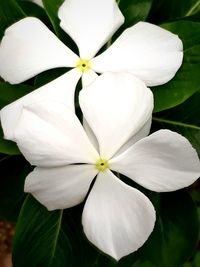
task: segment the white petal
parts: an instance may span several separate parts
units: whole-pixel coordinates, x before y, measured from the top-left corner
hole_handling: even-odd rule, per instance
[[[97,138],[99,145],[101,157],[107,159],[113,156],[120,147],[132,136],[140,130],[140,129],[149,118],[152,112],[153,106],[153,97],[151,91],[145,86],[143,82],[134,77],[132,74],[124,73],[120,73],[116,74],[112,73],[105,73],[97,78],[89,87],[83,88],[79,96],[81,109],[86,120]]]
[[[112,159],[109,164],[110,168],[127,176],[146,188],[158,192],[164,192],[177,190],[190,185],[200,177],[200,164],[197,153],[192,147],[188,140],[182,136],[174,132],[167,130],[160,130],[145,138],[139,141],[118,157]]]
[[[41,167],[46,167],[63,166],[67,164],[80,163],[95,163],[99,157],[96,151],[90,142],[80,122],[74,113],[64,105],[53,101],[44,101],[41,103],[30,105],[24,108],[18,124],[14,133],[14,140],[28,161],[33,165]]]
[[[35,168],[33,172],[28,175],[25,181],[25,192],[31,193],[39,202],[46,206],[48,210],[61,209],[69,208],[74,206],[82,202],[86,196],[93,178],[96,176],[97,172],[93,165],[81,164],[83,165],[70,165],[61,167],[53,168]]]
[[[89,70],[85,72],[83,72],[82,79],[82,83],[83,87],[89,86],[98,76],[93,70]]]
[[[98,51],[109,39],[114,33],[124,22],[124,18],[119,9],[115,0],[86,0],[82,1],[78,0],[66,0],[60,8],[58,14],[61,21],[60,25],[72,38],[76,43],[79,49],[81,59],[82,58],[89,59],[93,57]]]
[[[177,35],[170,33],[170,32],[150,23],[140,22],[132,27],[125,30],[112,46],[100,55],[92,60],[93,69],[96,71],[101,73],[107,71],[128,71],[133,73],[137,77],[144,81],[149,86],[154,86],[164,84],[174,77],[175,74],[182,64],[183,54],[183,46],[181,41]]]
[[[59,67],[75,67],[78,60],[78,57],[57,38],[38,18],[29,17],[19,21],[8,28],[5,33],[0,46],[0,76],[7,81],[13,84],[22,82],[46,70]]]
[[[140,130],[125,143],[117,152],[114,156],[115,157],[125,151],[134,144],[141,139],[142,139],[147,136],[148,136],[148,135],[150,131],[152,120],[152,116],[150,116],[150,118],[148,120]]]
[[[96,150],[97,151],[99,152],[99,145],[97,139],[89,125],[84,117],[83,118],[83,127],[91,143],[92,143]]]
[[[13,134],[16,126],[18,122],[22,111],[22,107],[25,105],[29,105],[34,103],[41,102],[42,99],[47,100],[47,99],[56,101],[64,104],[68,107],[73,111],[74,109],[74,94],[76,85],[81,75],[75,68],[67,73],[47,84],[34,91],[14,102],[4,108],[0,112],[1,122],[4,132],[4,138],[9,139],[13,139]]]
[[[137,190],[125,184],[116,177],[109,171],[99,173],[99,174],[95,183],[87,199],[84,209],[82,219],[85,234],[90,241],[101,250],[107,254],[118,260],[122,257],[130,253],[135,251],[145,243],[153,229],[155,221],[155,211],[152,204],[146,196]]]

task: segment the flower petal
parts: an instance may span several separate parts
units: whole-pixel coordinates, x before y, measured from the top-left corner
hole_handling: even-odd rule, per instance
[[[7,106],[0,111],[1,122],[4,132],[4,138],[13,140],[13,135],[16,126],[18,122],[22,111],[22,107],[25,105],[29,105],[34,103],[41,102],[42,99],[47,100],[47,99],[56,101],[64,104],[68,107],[74,112],[74,94],[76,85],[81,75],[75,68],[60,77],[45,85],[23,97]]]
[[[81,124],[75,114],[68,108],[64,105],[53,101],[42,101],[44,102],[24,107],[21,117],[14,133],[14,140],[25,157],[32,164],[41,167],[53,167],[76,163],[95,163],[99,157],[98,154],[90,142]]]
[[[118,260],[122,257],[130,253],[135,251],[145,243],[153,229],[155,221],[155,211],[153,206],[147,197],[137,190],[125,184],[116,177],[109,171],[98,173],[97,179],[87,199],[83,212],[82,221],[85,234],[90,241],[101,250],[107,254]]]
[[[70,165],[61,167],[53,168],[35,168],[33,172],[28,175],[25,181],[25,192],[31,193],[39,202],[46,206],[48,210],[63,209],[72,207],[82,202],[86,196],[93,178],[97,175],[97,170],[91,165],[83,164],[81,165]]]
[[[59,67],[75,67],[79,57],[76,55],[59,40],[38,18],[29,17],[19,21],[11,26],[7,29],[1,43],[0,50],[0,76],[7,81],[13,84],[22,82],[46,70]]]
[[[83,72],[82,79],[82,83],[83,87],[89,86],[98,76],[93,70],[89,70],[85,72]]]
[[[177,35],[170,33],[170,32],[150,23],[140,22],[124,31],[120,37],[116,40],[112,46],[103,53],[92,60],[92,65],[94,70],[101,73],[107,71],[128,71],[133,73],[137,77],[144,81],[146,85],[151,86],[161,85],[172,79],[182,63],[183,55],[183,46],[181,41]]]
[[[98,51],[109,39],[114,33],[124,22],[124,18],[119,9],[117,4],[115,0],[86,0],[82,1],[78,0],[66,0],[60,8],[58,14],[61,21],[60,25],[72,38],[76,43],[79,49],[81,59],[82,58],[89,59],[93,57]]]
[[[83,118],[83,127],[91,143],[92,143],[96,150],[97,151],[99,152],[99,145],[97,139],[89,125],[84,117]]]
[[[145,138],[144,137],[148,136],[148,135],[150,131],[152,120],[152,116],[150,116],[150,118],[148,120],[140,130],[125,143],[117,152],[113,157],[115,157],[125,151],[134,144],[141,139]]]
[[[200,164],[197,153],[192,147],[188,140],[182,136],[174,132],[167,130],[160,130],[139,141],[118,157],[112,159],[109,165],[112,170],[119,172],[127,176],[146,188],[158,192],[164,192],[177,190],[190,185],[200,177]]]
[[[149,118],[152,112],[153,106],[153,97],[151,91],[145,86],[143,82],[134,77],[132,74],[124,73],[120,73],[116,74],[112,73],[105,73],[98,77],[89,87],[83,88],[79,97],[80,105],[84,116],[95,135],[99,144],[101,158],[110,159],[124,143],[132,136],[140,130],[140,129]]]

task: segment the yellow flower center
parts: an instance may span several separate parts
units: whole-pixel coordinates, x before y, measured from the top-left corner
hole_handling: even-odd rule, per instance
[[[109,166],[108,161],[103,159],[99,159],[96,163],[95,168],[96,166],[96,169],[103,172],[104,171],[108,168],[109,168]]]
[[[83,72],[87,71],[91,68],[90,63],[90,61],[86,59],[80,59],[77,64],[76,66],[79,70]]]

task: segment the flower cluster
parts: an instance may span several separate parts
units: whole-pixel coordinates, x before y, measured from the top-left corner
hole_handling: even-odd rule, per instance
[[[58,12],[61,27],[74,40],[79,50],[79,56],[66,46],[37,18],[28,17],[10,26],[6,31],[0,46],[0,75],[7,81],[13,84],[23,82],[46,70],[59,67],[73,68],[63,75],[2,109],[0,115],[5,138],[16,142],[23,155],[35,168],[27,177],[25,183],[25,191],[31,194],[49,210],[63,209],[75,206],[86,199],[82,217],[83,230],[88,239],[97,247],[117,260],[142,246],[153,230],[156,218],[154,207],[148,198],[140,191],[126,184],[119,178],[121,174],[150,190],[158,192],[167,192],[186,187],[193,183],[200,176],[200,163],[196,152],[186,138],[168,130],[160,130],[148,136],[150,130],[153,107],[153,94],[147,86],[160,85],[171,80],[181,65],[183,56],[181,40],[175,35],[151,23],[140,22],[124,31],[108,49],[97,55],[98,52],[123,23],[125,18],[114,0],[68,0],[63,3]],[[79,94],[79,103],[83,116],[82,125],[75,113],[74,96],[76,86],[80,77],[82,81],[82,89]]]

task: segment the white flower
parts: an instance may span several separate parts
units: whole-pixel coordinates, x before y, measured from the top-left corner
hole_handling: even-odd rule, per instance
[[[79,56],[74,53],[57,38],[39,19],[31,17],[23,19],[9,27],[6,31],[1,43],[0,52],[0,76],[9,82],[13,84],[22,82],[42,72],[53,68],[64,67],[70,67],[78,70],[73,75],[81,77],[84,85],[88,84],[95,79],[98,73],[103,73],[107,71],[127,71],[132,73],[137,77],[144,81],[146,85],[151,86],[159,85],[167,82],[172,78],[181,65],[183,56],[181,40],[175,35],[157,26],[144,22],[140,22],[124,31],[121,35],[106,51],[99,55],[95,56],[100,49],[110,38],[114,33],[124,22],[124,18],[119,9],[115,0],[66,0],[59,9],[58,15],[61,21],[60,25],[66,33],[70,35],[77,45],[79,50]],[[64,78],[61,78],[63,83],[67,86]]]
[[[121,173],[148,189],[158,192],[173,191],[187,186],[194,182],[200,175],[200,166],[197,154],[188,141],[182,136],[167,130],[161,130],[148,136],[153,106],[153,97],[151,91],[138,79],[131,74],[125,73],[112,74],[107,72],[98,78],[89,86],[83,89],[79,96],[79,101],[87,127],[85,132],[80,122],[71,108],[57,100],[48,100],[35,98],[35,94],[30,94],[29,98],[33,97],[33,101],[26,102],[18,119],[17,125],[6,124],[6,120],[10,120],[10,113],[6,107],[1,114],[3,129],[15,141],[26,158],[31,164],[37,166],[27,177],[25,183],[25,191],[31,193],[40,202],[50,210],[68,208],[78,204],[86,198],[93,179],[97,176],[85,203],[82,218],[83,229],[88,239],[101,250],[117,260],[141,247],[152,231],[155,223],[155,211],[149,199],[142,193],[136,189],[122,182],[112,171]]]

